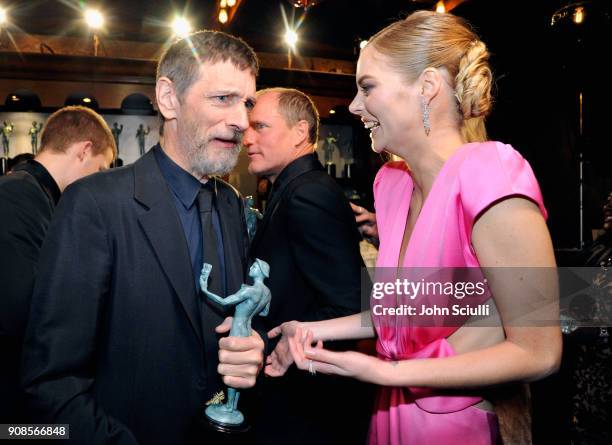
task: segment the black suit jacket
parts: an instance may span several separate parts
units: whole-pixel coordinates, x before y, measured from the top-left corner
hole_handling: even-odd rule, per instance
[[[210,305],[201,316],[186,240],[168,187],[160,171],[153,152],[156,147],[132,165],[87,177],[67,189],[55,214],[41,253],[39,275],[36,282],[24,349],[24,381],[29,406],[37,423],[69,423],[71,438],[86,444],[112,443],[183,444],[199,439],[193,429],[194,421],[202,412],[204,404],[220,387],[218,372],[218,339],[213,330],[225,316]],[[226,264],[231,264],[227,274],[228,292],[235,292],[243,282],[246,266],[247,237],[241,200],[235,190],[221,181],[217,181],[217,203],[223,232]]]
[[[258,228],[250,249],[250,259],[261,258],[270,264],[270,277],[266,282],[272,293],[269,315],[262,319],[268,329],[290,320],[308,321],[334,318],[360,312],[361,270],[364,266],[359,249],[360,237],[352,210],[341,189],[327,173],[314,154],[300,157],[285,168],[274,183],[265,215]],[[266,378],[259,411],[263,413],[254,425],[254,442],[260,444],[277,444],[281,443],[308,444],[363,443],[370,410],[370,390],[364,384],[346,379],[321,376],[312,377],[306,373],[291,368],[283,378]],[[339,349],[355,348],[355,344],[342,344]],[[350,396],[351,404],[344,403]]]
[[[351,208],[341,189],[325,171],[314,154],[298,158],[286,167],[275,181],[264,218],[260,223],[250,249],[250,260],[257,258],[265,260],[270,265],[271,275],[267,282],[273,295],[269,315],[264,319],[269,329],[289,320],[309,321],[334,318],[352,314],[360,311],[360,272],[364,265],[359,249],[360,237]]]
[[[60,191],[52,177],[42,165],[33,160],[18,166],[12,174],[0,177],[0,349],[2,356],[0,367],[0,423],[22,422],[21,399],[19,395],[19,373],[22,343],[30,308],[30,302],[38,257],[56,202],[59,198]]]

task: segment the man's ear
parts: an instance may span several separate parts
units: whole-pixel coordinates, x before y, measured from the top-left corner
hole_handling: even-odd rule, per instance
[[[176,119],[178,113],[179,103],[173,83],[168,77],[160,77],[156,83],[156,99],[159,110],[166,120]]]
[[[83,162],[93,155],[93,145],[91,141],[81,141],[72,144],[68,149],[68,151],[71,151],[75,157],[80,161],[78,162]]]
[[[293,144],[295,148],[299,147],[308,139],[309,133],[309,126],[307,120],[301,120],[296,123],[292,129],[293,133]]]
[[[427,67],[421,74],[419,78],[421,85],[421,93],[424,98],[428,104],[437,96],[441,89],[443,80],[442,74],[437,68]]]

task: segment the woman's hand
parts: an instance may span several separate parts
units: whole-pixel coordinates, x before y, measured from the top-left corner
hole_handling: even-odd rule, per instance
[[[293,358],[289,348],[288,338],[295,336],[295,331],[300,322],[295,321],[288,321],[274,328],[268,332],[268,338],[272,339],[282,334],[282,336],[274,350],[266,359],[265,374],[271,377],[282,377],[293,362]]]
[[[313,375],[317,372],[351,377],[362,381],[380,384],[379,371],[383,362],[377,358],[364,354],[352,351],[338,352],[334,352],[324,349],[321,341],[319,340],[314,348],[312,347],[313,339],[312,331],[304,330],[297,326],[294,336],[288,339],[290,350],[297,367],[302,370],[310,371]]]

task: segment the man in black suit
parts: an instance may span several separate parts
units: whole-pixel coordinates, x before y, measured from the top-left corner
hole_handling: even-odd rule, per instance
[[[15,165],[10,174],[0,177],[0,310],[0,350],[2,354],[2,364],[0,368],[0,423],[23,422],[20,392],[19,375],[23,339],[30,308],[30,303],[38,257],[53,211],[65,187],[79,178],[109,167],[116,152],[115,144],[109,129],[103,118],[89,108],[71,106],[60,109],[49,117],[41,137],[41,148],[36,157]]]
[[[258,66],[254,51],[242,41],[223,32],[201,31],[174,43],[163,53],[157,70],[156,99],[163,121],[163,140],[134,164],[84,179],[67,190],[55,214],[40,259],[40,272],[35,287],[31,315],[24,347],[24,381],[29,404],[37,422],[70,424],[71,439],[78,443],[163,444],[210,443],[195,426],[203,413],[207,401],[225,384],[238,388],[252,387],[262,363],[264,342],[255,331],[250,337],[223,337],[219,342],[216,334],[228,332],[231,320],[199,293],[198,281],[203,261],[217,264],[208,283],[218,295],[229,295],[239,289],[245,277],[247,238],[242,202],[237,192],[227,184],[211,175],[228,173],[236,163],[243,131],[248,127],[247,113],[255,99],[255,78]]]
[[[264,322],[269,329],[291,320],[310,321],[334,318],[352,314],[360,310],[360,274],[363,263],[359,249],[360,238],[352,211],[341,189],[325,171],[314,153],[319,124],[318,112],[308,95],[294,89],[274,88],[258,92],[256,105],[249,116],[250,126],[242,140],[250,160],[249,173],[266,177],[273,183],[265,215],[258,228],[250,249],[250,259],[259,258],[269,263],[271,272],[268,285],[272,293],[270,311]],[[293,369],[282,379],[267,378],[264,387],[262,415],[255,424],[256,443],[283,443],[290,438],[292,443],[363,443],[369,410],[368,392],[363,385],[323,376],[312,377],[298,373]],[[282,340],[273,354],[287,354],[287,340]],[[351,403],[342,403],[346,397],[351,397]]]

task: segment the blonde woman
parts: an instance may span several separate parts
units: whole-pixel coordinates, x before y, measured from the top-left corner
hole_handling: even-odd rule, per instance
[[[473,268],[487,278],[487,292],[480,302],[491,307],[491,317],[500,322],[482,327],[469,326],[470,319],[461,324],[425,325],[415,317],[401,318],[369,313],[314,323],[289,322],[270,332],[271,337],[283,333],[297,366],[303,370],[347,376],[380,385],[370,428],[371,444],[488,444],[500,441],[496,416],[486,396],[485,388],[510,382],[531,381],[548,375],[558,369],[561,351],[561,334],[557,325],[529,323],[529,315],[538,309],[537,320],[558,320],[555,262],[540,190],[529,164],[511,146],[486,140],[484,118],[491,109],[491,74],[486,47],[463,19],[447,14],[419,11],[377,33],[360,53],[356,75],[358,91],[350,107],[371,132],[373,151],[386,151],[402,159],[382,166],[373,185],[380,248],[376,266],[406,270],[418,267],[443,268]],[[333,352],[322,348],[321,340],[377,337],[377,358],[355,352]],[[282,372],[292,361],[275,354],[268,361],[269,368]],[[363,323],[363,317],[372,319],[373,327]]]

